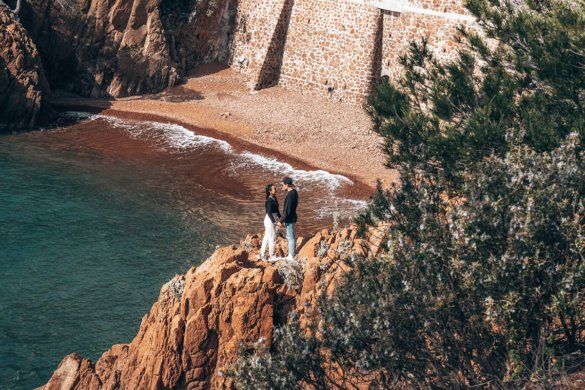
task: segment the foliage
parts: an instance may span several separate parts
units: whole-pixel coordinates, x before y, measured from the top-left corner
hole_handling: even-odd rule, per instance
[[[241,357],[233,367],[226,371],[227,375],[233,378],[236,386],[243,389],[294,389],[299,387],[303,384],[316,389],[327,389],[329,385],[334,383],[328,376],[324,368],[325,362],[320,352],[321,344],[315,336],[302,330],[296,318],[289,325],[275,330],[273,345],[275,351],[272,355],[266,348],[262,342],[256,344],[251,351],[241,350]]]
[[[420,387],[426,388],[519,387],[530,381],[547,388],[561,373],[554,363],[560,356],[585,349],[585,223],[584,119],[582,104],[585,79],[585,4],[579,1],[525,1],[470,0],[468,8],[478,18],[484,34],[461,30],[463,48],[454,60],[441,64],[435,60],[426,42],[412,44],[410,52],[403,58],[404,76],[394,84],[384,79],[368,102],[375,130],[384,138],[389,167],[399,170],[402,184],[387,191],[380,185],[368,208],[356,219],[365,235],[368,227],[386,220],[391,226],[384,240],[387,253],[375,259],[351,258],[353,271],[346,274],[332,296],[322,296],[317,307],[318,318],[303,332],[295,321],[277,331],[272,350],[251,354],[237,362],[241,369],[234,377],[243,388],[350,388],[367,382],[373,388]],[[274,383],[271,372],[283,382]]]
[[[585,16],[583,3],[568,1],[535,1],[507,2],[496,0],[469,0],[468,7],[478,20],[483,32],[490,40],[471,30],[460,30],[464,45],[457,58],[444,64],[437,62],[425,41],[411,44],[410,53],[400,60],[405,71],[404,76],[395,86],[384,80],[369,100],[375,130],[384,137],[389,167],[398,168],[404,164],[413,164],[419,169],[440,171],[450,179],[458,179],[470,169],[469,165],[491,155],[504,156],[513,145],[525,144],[539,151],[549,151],[557,147],[562,139],[572,132],[577,132],[583,141],[585,135],[583,113],[583,92],[585,85],[584,49],[585,45]]]

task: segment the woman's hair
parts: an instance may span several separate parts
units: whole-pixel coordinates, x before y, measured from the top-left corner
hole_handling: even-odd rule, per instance
[[[267,199],[270,195],[271,188],[273,187],[273,183],[268,183],[270,184],[267,184],[265,188],[266,197]]]

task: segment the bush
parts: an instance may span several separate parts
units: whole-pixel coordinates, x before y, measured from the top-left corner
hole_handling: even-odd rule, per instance
[[[520,387],[529,382],[548,388],[562,372],[555,364],[559,356],[584,350],[585,322],[585,242],[583,230],[585,219],[584,117],[582,104],[585,79],[585,6],[582,2],[470,0],[468,8],[479,20],[484,35],[461,31],[465,47],[454,60],[444,64],[436,62],[425,42],[413,44],[410,51],[402,60],[405,75],[397,82],[382,81],[368,102],[375,129],[384,139],[388,166],[399,170],[402,182],[392,190],[379,187],[369,206],[357,219],[364,235],[370,226],[386,221],[391,225],[385,238],[385,254],[375,259],[352,258],[353,271],[347,273],[331,297],[322,296],[317,307],[318,319],[304,332],[295,320],[277,331],[272,350],[251,354],[238,361],[237,383],[260,388],[349,388],[366,383],[372,388],[421,387],[425,388]],[[282,382],[271,382],[269,372],[277,372]]]

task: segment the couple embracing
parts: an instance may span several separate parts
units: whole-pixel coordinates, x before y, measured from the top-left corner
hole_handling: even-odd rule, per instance
[[[296,211],[298,203],[298,193],[291,177],[284,177],[282,183],[282,188],[286,193],[282,216],[279,210],[279,206],[276,194],[276,188],[274,184],[268,184],[266,187],[266,199],[265,204],[266,214],[264,220],[265,232],[260,252],[258,258],[262,260],[276,261],[275,252],[275,245],[278,230],[284,223],[289,250],[286,260],[289,261],[293,260],[295,255],[295,239],[294,226],[297,221],[297,216]],[[267,245],[269,250],[269,258],[264,257]]]

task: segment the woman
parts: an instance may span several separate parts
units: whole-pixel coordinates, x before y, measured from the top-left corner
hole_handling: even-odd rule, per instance
[[[276,197],[276,187],[271,183],[266,186],[265,191],[266,195],[265,208],[265,216],[264,220],[265,232],[263,239],[262,244],[258,258],[262,260],[266,260],[265,253],[267,244],[269,248],[269,261],[275,261],[275,249],[277,230],[276,224],[278,223],[281,217],[278,201]]]

